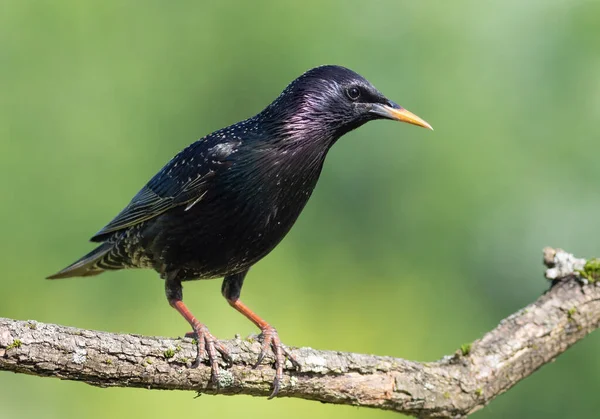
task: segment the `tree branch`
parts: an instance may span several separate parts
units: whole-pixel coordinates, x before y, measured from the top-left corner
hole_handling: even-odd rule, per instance
[[[551,361],[600,325],[600,288],[595,281],[597,277],[597,263],[576,258],[561,250],[545,249],[546,276],[554,281],[552,288],[532,304],[501,321],[499,325],[480,339],[437,362],[421,363],[396,358],[299,348],[292,350],[302,367],[301,373],[288,370],[279,396],[308,399],[331,403],[355,405],[391,410],[421,417],[460,417],[476,411],[545,364]],[[172,339],[100,332],[29,321],[22,321],[0,318],[0,370],[81,381],[97,386],[144,387],[150,389],[194,390],[200,393],[211,392],[209,366],[203,365],[196,369],[188,368],[196,354],[190,338]],[[224,342],[233,355],[233,365],[220,371],[220,393],[268,396],[274,373],[268,364],[252,369],[261,345],[253,339],[236,339]]]

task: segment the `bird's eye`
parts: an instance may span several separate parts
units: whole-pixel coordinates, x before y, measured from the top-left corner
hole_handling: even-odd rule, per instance
[[[353,101],[359,98],[360,94],[360,92],[359,88],[355,87],[349,87],[346,92],[348,97]]]

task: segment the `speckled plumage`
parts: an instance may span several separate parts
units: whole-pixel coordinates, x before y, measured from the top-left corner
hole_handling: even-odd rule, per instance
[[[338,138],[370,120],[384,118],[401,120],[426,126],[424,122],[387,99],[360,75],[340,66],[323,66],[310,70],[295,80],[268,106],[254,117],[214,132],[188,146],[167,163],[111,222],[92,237],[92,241],[101,243],[98,248],[50,278],[95,275],[104,271],[128,268],[152,268],[166,280],[166,289],[169,302],[183,314],[198,334],[205,334],[209,346],[215,342],[186,309],[176,305],[181,302],[181,281],[225,277],[223,293],[230,303],[278,341],[273,328],[245,308],[236,307],[245,274],[250,267],[270,252],[286,235],[303,209],[317,182],[327,153]],[[277,377],[281,379],[281,344],[272,343],[277,356]],[[215,373],[214,354],[206,347]],[[417,119],[402,119],[401,111]],[[274,394],[279,389],[276,378]]]

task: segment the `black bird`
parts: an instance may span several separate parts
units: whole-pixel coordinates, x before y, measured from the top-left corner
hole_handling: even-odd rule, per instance
[[[265,109],[251,118],[214,132],[187,147],[166,164],[112,221],[92,237],[91,241],[101,243],[97,248],[48,279],[98,275],[106,271],[130,268],[152,268],[164,279],[167,300],[189,323],[197,340],[197,357],[193,366],[197,366],[206,356],[211,366],[213,385],[217,385],[218,372],[217,351],[228,360],[228,351],[188,309],[182,300],[182,281],[223,277],[222,293],[230,305],[252,321],[262,332],[262,349],[257,366],[270,348],[274,354],[276,371],[271,398],[279,391],[286,356],[298,369],[299,365],[281,343],[276,329],[248,308],[239,298],[243,282],[249,268],[270,252],[290,230],[313,192],[329,149],[341,136],[371,120],[388,119],[405,122],[431,129],[428,123],[389,100],[359,74],[340,66],[327,65],[311,69],[296,79]]]

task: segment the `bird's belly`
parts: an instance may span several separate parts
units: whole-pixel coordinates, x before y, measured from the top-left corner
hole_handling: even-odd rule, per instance
[[[288,233],[302,210],[310,193],[303,202],[294,201],[293,205],[276,202],[253,202],[238,206],[201,206],[196,210],[185,211],[184,207],[176,208],[160,216],[145,229],[145,235],[149,240],[147,248],[151,249],[155,269],[162,274],[178,270],[177,278],[181,280],[206,279],[227,276],[247,269],[268,254]]]

